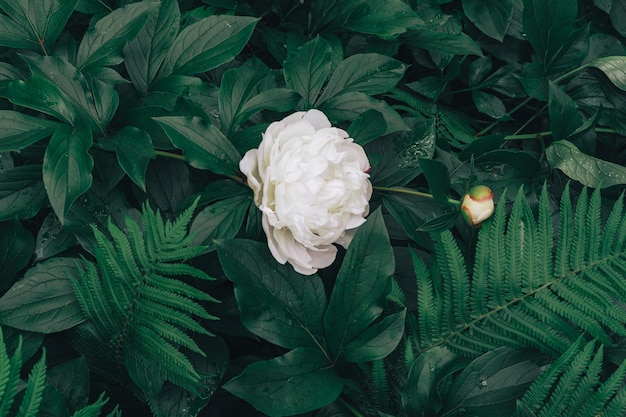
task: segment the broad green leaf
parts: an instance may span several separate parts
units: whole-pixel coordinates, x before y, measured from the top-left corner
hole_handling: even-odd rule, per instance
[[[28,270],[22,279],[12,286],[9,290],[0,300],[0,324],[9,326],[24,330],[48,334],[54,333],[69,329],[85,320],[73,291],[70,278],[78,275],[79,260],[72,258],[54,258],[38,264]]]
[[[394,39],[412,28],[420,26],[424,24],[423,20],[417,14],[408,4],[401,0],[365,0],[353,2],[347,21],[342,26],[347,29],[357,32],[377,36],[383,39]],[[341,7],[346,7],[346,2],[338,2]]]
[[[402,62],[381,54],[373,53],[352,55],[341,62],[333,72],[322,94],[315,103],[318,106],[325,101],[338,95],[350,92],[358,92],[370,95],[382,94],[387,92],[394,88],[405,72],[408,67]]]
[[[442,382],[466,366],[469,361],[459,358],[444,347],[436,347],[421,354],[413,363],[410,368],[407,380],[402,393],[402,400],[403,408],[407,415],[418,417],[427,417],[437,415],[442,406],[441,389]]]
[[[303,97],[307,108],[311,107],[316,100],[331,71],[332,59],[333,52],[331,46],[325,39],[318,35],[312,40],[298,47],[298,49],[290,52],[283,64],[283,71],[287,87],[295,91]]]
[[[626,37],[626,2],[623,0],[611,0],[611,6],[609,12],[610,22],[611,20],[612,25],[619,34]]]
[[[611,56],[607,57],[598,58],[587,65],[596,68],[603,72],[615,86],[624,91],[626,91],[626,56]]]
[[[540,367],[531,360],[537,356],[530,351],[518,351],[507,347],[503,347],[484,354],[473,361],[460,373],[449,390],[451,395],[447,397],[443,412],[460,408],[470,415],[510,416],[515,406],[515,400],[521,396],[540,373]]]
[[[90,388],[89,370],[84,355],[80,357],[63,362],[51,368],[47,373],[46,383],[57,390],[61,395],[70,412],[73,412],[86,406],[89,400]]]
[[[40,0],[36,4],[28,0],[0,0],[0,8],[28,33],[28,40],[32,46],[26,49],[31,49],[41,53],[47,54],[51,49],[60,35],[79,0]]]
[[[462,0],[463,10],[470,21],[474,23],[483,33],[499,41],[503,40],[509,26],[513,11],[515,0]]]
[[[424,49],[442,54],[457,55],[473,55],[482,56],[482,51],[480,47],[471,37],[464,33],[452,33],[438,32],[424,28],[417,28],[407,33],[407,38],[411,46]]]
[[[290,111],[294,109],[300,100],[299,94],[292,90],[284,88],[273,88],[261,92],[253,97],[244,104],[241,110],[235,119],[234,126],[239,126],[257,112],[264,110],[281,112]]]
[[[395,265],[393,254],[382,215],[380,210],[377,210],[368,217],[366,222],[358,228],[346,254],[336,280],[324,319],[328,347],[336,358],[340,357],[346,349],[382,312],[382,298],[384,297],[389,277],[393,274]]]
[[[502,119],[508,116],[505,106],[502,100],[498,96],[482,91],[476,90],[472,92],[472,98],[476,107],[476,110],[486,115],[495,119]]]
[[[368,362],[382,359],[389,355],[398,345],[403,336],[405,323],[406,309],[401,312],[396,313],[384,318],[380,323],[377,323],[368,328],[346,347],[342,359],[349,362]]]
[[[86,70],[95,67],[119,64],[122,60],[122,51],[127,42],[133,39],[139,32],[148,19],[148,14],[155,10],[157,3],[144,1],[118,8],[100,19],[90,27],[81,40],[76,57],[76,66],[81,70]]]
[[[266,244],[242,239],[217,241],[216,246],[220,261],[226,275],[235,285],[235,294],[244,326],[253,333],[277,345],[289,348],[304,347],[323,347],[323,316],[326,306],[326,297],[322,281],[318,275],[305,277],[295,272],[291,265],[280,265],[273,258]]]
[[[550,81],[549,86],[548,107],[550,119],[550,127],[554,138],[558,140],[564,139],[568,137],[580,127],[583,123],[582,117],[578,110],[576,103],[562,88]]]
[[[33,42],[30,34],[26,27],[17,23],[12,19],[0,13],[0,46],[18,49],[27,49],[40,52],[41,48],[37,42]]]
[[[362,113],[372,109],[378,111],[384,118],[387,128],[384,133],[385,135],[390,133],[409,130],[409,128],[396,111],[391,108],[387,103],[360,92],[351,92],[338,95],[327,100],[320,106],[320,110],[324,112],[330,120],[337,123],[348,120],[353,121],[357,119]]]
[[[8,110],[0,110],[0,152],[7,151],[17,151],[25,148],[38,141],[51,135],[55,130],[61,126],[59,123],[38,117],[29,116],[20,112]]]
[[[209,170],[217,174],[228,175],[236,175],[238,171],[238,166],[241,156],[232,144],[217,127],[197,117],[168,116],[154,118],[175,146],[183,151],[185,159],[190,165],[196,168]]]
[[[578,0],[523,0],[523,22],[524,32],[531,45],[546,69],[550,68],[568,49],[565,45],[572,42],[571,38],[573,34],[578,10]]]
[[[277,358],[251,364],[238,376],[227,382],[223,388],[236,396],[245,400],[257,409],[271,417],[288,416],[318,409],[336,400],[340,394],[344,384],[343,380],[330,365],[327,358],[317,349],[305,348],[297,348]]]
[[[65,230],[60,222],[54,213],[50,212],[44,219],[37,234],[34,250],[34,260],[38,262],[51,257],[60,253],[72,246],[77,244],[76,238],[72,234]]]
[[[0,171],[0,221],[11,219],[17,217],[21,219],[27,219],[36,215],[41,208],[48,205],[47,198],[42,180],[42,169],[41,165],[24,165],[17,167]]]
[[[382,114],[376,110],[371,109],[364,112],[355,119],[350,125],[347,131],[349,135],[353,138],[355,142],[362,146],[381,137],[387,129],[387,126],[384,118]]]
[[[13,282],[14,278],[19,271],[27,265],[33,254],[34,248],[34,239],[31,233],[26,229],[22,225],[18,220],[8,220],[10,221],[0,222],[0,271],[3,271],[0,275],[0,292],[6,290]]]
[[[554,169],[559,169],[567,176],[589,187],[598,188],[605,188],[615,185],[626,184],[626,167],[597,158],[583,153],[572,143],[568,141],[554,141],[546,150],[546,156],[550,165]]]
[[[146,190],[145,181],[145,175],[148,164],[150,160],[156,158],[156,156],[150,136],[144,131],[132,126],[124,126],[110,141],[100,141],[102,147],[113,149],[120,165],[129,178],[144,191]]]
[[[125,46],[123,51],[127,70],[134,86],[142,95],[146,95],[151,84],[155,78],[161,65],[179,30],[180,12],[177,0],[160,0],[158,12],[149,14],[148,20],[136,37]]]
[[[16,80],[9,83],[6,89],[6,97],[14,104],[50,115],[68,124],[74,124],[76,120],[80,118],[74,109],[64,96],[56,84],[44,78],[35,75],[25,80]]]
[[[215,250],[213,239],[227,239],[234,238],[241,228],[249,207],[251,207],[251,199],[248,195],[240,196],[231,197],[213,204],[205,208],[198,213],[194,219],[190,229],[194,231],[194,244],[207,246],[209,250]]]
[[[181,75],[192,75],[204,72],[217,67],[233,59],[243,48],[247,43],[253,31],[258,19],[252,17],[220,15],[207,17],[188,26],[179,33],[171,46],[159,72],[158,78],[163,78],[173,73]]]
[[[55,388],[47,384],[47,381],[43,392],[43,396],[37,417],[70,417],[69,413],[62,394]]]
[[[425,226],[428,227],[427,220],[433,213],[437,212],[438,208],[435,202],[424,202],[424,199],[418,196],[404,195],[400,193],[393,192],[391,193],[384,193],[383,198],[384,206],[400,225],[408,237],[421,246],[432,246],[432,243],[428,236],[421,228]]]
[[[531,178],[535,177],[541,168],[541,164],[533,155],[528,152],[517,149],[499,149],[487,152],[479,156],[475,157],[475,162],[479,164],[506,164],[517,170],[522,177]]]
[[[532,98],[542,101],[548,101],[548,81],[545,70],[540,62],[532,62],[523,66],[522,70],[520,74],[515,74],[515,78],[520,82],[525,92]]]
[[[93,142],[92,136],[90,131],[79,129],[74,129],[68,126],[58,129],[53,135],[46,149],[43,164],[43,180],[49,200],[55,213],[63,224],[66,215],[74,201],[91,187],[93,160],[89,152]]]
[[[435,200],[436,201],[443,204],[447,203],[448,199],[448,192],[451,186],[450,181],[450,176],[447,168],[445,164],[439,161],[432,159],[420,158],[419,163],[423,173],[428,183],[429,189]]]

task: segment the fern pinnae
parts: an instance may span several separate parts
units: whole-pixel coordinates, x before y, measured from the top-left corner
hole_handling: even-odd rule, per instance
[[[505,269],[506,273],[507,292],[509,293],[507,299],[517,298],[521,297],[522,280],[524,269],[523,260],[527,253],[528,249],[524,247],[528,219],[523,215],[527,212],[524,207],[527,203],[523,195],[523,188],[520,188],[514,201],[507,225],[505,242],[506,246],[506,265]]]
[[[16,417],[35,417],[38,413],[43,397],[43,392],[45,388],[46,372],[46,361],[45,350],[44,350],[41,357],[33,367],[29,375],[25,391],[19,408]]]
[[[626,375],[626,362],[622,362],[619,366],[592,394],[588,396],[584,404],[579,409],[578,416],[594,416],[599,414],[602,410],[602,405],[607,405],[605,409],[610,409],[617,406],[621,403],[621,413],[617,414],[604,414],[607,415],[622,415],[626,409],[626,390],[623,389],[623,382]],[[612,403],[617,405],[612,405]]]
[[[377,409],[382,410],[388,409],[389,393],[389,385],[387,379],[387,374],[384,361],[382,360],[372,361],[370,379],[372,383],[373,399]]]
[[[553,238],[554,232],[551,217],[551,208],[550,201],[547,190],[547,186],[544,182],[540,196],[538,206],[538,217],[537,236],[536,236],[538,256],[535,267],[536,271],[536,277],[541,280],[538,284],[542,285],[553,277]]]
[[[601,198],[600,189],[596,188],[593,192],[589,201],[586,216],[586,220],[584,224],[586,228],[585,230],[586,240],[588,244],[585,251],[587,256],[586,259],[587,263],[591,263],[596,262],[599,256],[601,237],[602,233],[601,216]]]
[[[490,280],[489,275],[489,230],[492,226],[492,221],[486,220],[481,227],[485,232],[479,233],[476,245],[474,260],[474,265],[470,290],[471,292],[470,302],[471,314],[473,318],[488,312],[489,290],[489,284]]]
[[[487,221],[490,225],[488,230],[479,232],[479,239],[481,234],[488,235],[489,249],[490,254],[489,259],[489,269],[488,298],[486,301],[487,306],[493,303],[498,306],[506,304],[506,292],[504,288],[504,281],[502,278],[506,276],[506,257],[505,236],[506,218],[504,197],[501,197],[500,201],[497,205],[493,216]]]
[[[623,217],[620,223],[619,230],[619,231],[617,235],[617,239],[613,249],[616,253],[620,253],[626,251],[626,216],[623,216]]]
[[[569,258],[570,259],[569,266],[574,270],[578,270],[582,268],[583,264],[587,258],[586,253],[586,228],[585,224],[589,199],[587,195],[587,188],[583,186],[583,190],[578,198],[574,215],[574,233],[571,251]]]
[[[420,346],[427,346],[432,342],[431,335],[440,334],[440,327],[438,318],[440,308],[435,300],[432,280],[426,266],[421,258],[412,250],[410,251],[417,283],[417,321],[419,342]]]
[[[446,261],[441,272],[444,277],[444,291],[450,302],[446,303],[444,298],[444,312],[447,316],[456,318],[456,323],[452,322],[450,328],[453,329],[457,324],[471,321],[469,314],[469,292],[470,288],[469,279],[464,259],[450,231],[446,230],[440,236],[441,245],[437,245],[438,251],[437,255],[439,259],[445,259]]]
[[[574,412],[579,413],[581,409],[589,397],[589,393],[594,392],[596,388],[600,383],[600,376],[602,372],[603,364],[604,348],[602,344],[600,344],[595,354],[590,360],[585,373],[583,377],[577,385],[572,391],[568,404],[568,408]]]
[[[211,334],[201,326],[194,320],[188,316],[174,309],[164,305],[151,302],[149,300],[139,299],[135,305],[138,311],[153,319],[157,319],[189,330],[198,333]]]
[[[570,272],[570,263],[569,261],[571,248],[573,240],[573,221],[572,206],[569,191],[569,183],[566,185],[560,200],[559,223],[559,227],[556,251],[556,260],[554,273],[559,276],[564,276]]]
[[[604,238],[602,242],[602,246],[600,251],[600,255],[603,259],[609,256],[616,242],[616,237],[618,237],[618,233],[620,221],[623,217],[624,193],[621,193],[611,211],[608,217],[605,225],[603,231]]]
[[[141,297],[146,299],[155,304],[155,307],[161,305],[166,306],[204,318],[210,318],[209,314],[204,309],[204,308],[194,301],[182,296],[175,292],[168,292],[158,287],[147,284],[141,287]]]

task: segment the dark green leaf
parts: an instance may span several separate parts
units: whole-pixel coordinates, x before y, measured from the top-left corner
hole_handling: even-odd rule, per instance
[[[393,274],[395,263],[386,227],[380,210],[376,210],[357,231],[349,247],[337,277],[324,319],[328,346],[335,357],[340,357],[350,343],[356,339],[382,312],[382,297],[384,297],[389,277]]]
[[[93,160],[89,152],[93,142],[90,131],[72,128],[68,126],[59,129],[54,133],[46,150],[43,163],[43,180],[49,200],[56,214],[63,224],[65,216],[76,199],[84,193],[91,187],[92,177]]]
[[[523,176],[527,178],[532,178],[537,175],[541,168],[541,165],[537,159],[529,153],[518,149],[500,149],[487,152],[475,158],[475,162],[479,164],[506,164],[514,168]]]
[[[86,32],[79,45],[76,57],[76,66],[82,70],[100,66],[114,65],[122,62],[122,51],[127,42],[133,39],[139,32],[148,19],[148,14],[155,10],[157,3],[153,2],[138,2],[118,8],[100,19]]]
[[[56,84],[39,76],[33,76],[25,80],[16,80],[9,83],[6,89],[8,99],[13,103],[27,108],[36,110],[54,117],[69,124],[74,124],[77,118],[76,113],[69,103],[66,100]]]
[[[596,59],[587,65],[591,66],[600,70],[608,77],[611,82],[621,90],[626,91],[626,56],[610,56]]]
[[[513,12],[514,0],[463,0],[463,9],[469,20],[473,22],[483,33],[499,41],[503,40],[508,28]]]
[[[60,392],[52,386],[46,385],[43,392],[43,397],[36,417],[70,417],[70,415],[65,404],[64,398]]]
[[[3,14],[0,14],[0,46],[3,46],[18,49],[26,49],[38,51],[42,51],[37,42],[31,41],[31,35],[26,28]]]
[[[373,53],[361,54],[353,55],[341,62],[333,72],[322,94],[316,102],[316,106],[333,97],[350,92],[358,92],[370,95],[382,94],[391,90],[403,76],[407,66],[402,62],[381,54]]]
[[[385,207],[393,217],[400,225],[408,237],[421,246],[431,244],[428,235],[420,229],[423,225],[427,224],[426,220],[437,209],[435,201],[425,202],[423,197],[413,196],[393,192],[384,194],[383,199]]]
[[[347,131],[349,135],[353,138],[355,142],[362,146],[381,137],[387,129],[386,123],[382,114],[376,110],[372,109],[366,111],[359,116],[352,122]]]
[[[0,110],[0,152],[5,151],[15,151],[23,149],[36,142],[51,135],[61,124],[46,119],[29,116],[19,112],[8,110]]]
[[[500,98],[495,95],[482,91],[476,90],[472,92],[472,98],[476,107],[479,112],[495,119],[502,119],[507,117],[507,111],[504,104]]]
[[[262,92],[253,97],[245,103],[235,118],[233,127],[236,126],[238,127],[256,113],[263,110],[282,112],[294,109],[300,100],[300,96],[295,91],[284,88],[274,88]]]
[[[438,215],[426,221],[419,226],[416,230],[418,232],[423,232],[427,233],[440,232],[444,230],[452,228],[455,224],[458,217],[460,213],[456,210],[450,211],[441,215]]]
[[[389,355],[397,346],[401,339],[404,333],[406,310],[401,311],[384,318],[380,323],[377,323],[368,328],[359,336],[346,346],[344,353],[343,360],[350,362],[368,362],[382,359]]]
[[[510,416],[515,406],[515,400],[523,394],[540,372],[540,367],[530,360],[535,357],[532,352],[512,350],[506,346],[489,352],[472,361],[455,380],[449,391],[452,395],[446,399],[445,410],[462,408],[470,415]]]
[[[568,141],[555,141],[546,150],[546,156],[550,165],[554,169],[559,169],[569,177],[587,186],[595,188],[605,188],[613,185],[626,184],[626,167],[597,158],[583,153],[572,143]]]
[[[23,165],[18,167],[0,171],[0,221],[11,219],[15,217],[23,219],[27,219],[36,215],[40,209],[48,204],[47,198],[42,179],[42,167],[39,165]]]
[[[626,1],[622,0],[612,0],[610,9],[609,14],[610,20],[613,26],[620,35],[626,36]]]
[[[426,49],[432,51],[443,54],[458,55],[473,55],[482,56],[482,51],[479,45],[470,37],[464,33],[451,33],[437,32],[424,28],[420,28],[410,32],[408,36],[410,43],[413,47]]]
[[[466,366],[468,361],[458,357],[445,348],[441,347],[436,347],[420,355],[413,363],[410,368],[407,380],[402,393],[402,403],[405,411],[408,415],[416,417],[427,417],[437,415],[442,405],[442,401],[440,389],[442,382],[448,378],[454,373],[462,369]]]
[[[86,406],[88,402],[90,382],[89,377],[89,371],[85,357],[81,356],[64,362],[51,368],[47,373],[46,383],[51,386],[57,389],[63,397],[70,413]]]
[[[126,126],[117,132],[117,133],[111,140],[110,146],[115,150],[118,162],[124,171],[135,184],[145,191],[145,175],[148,164],[150,160],[156,157],[150,136],[142,130],[131,126]],[[102,145],[107,142],[101,142]]]
[[[296,51],[290,52],[283,64],[283,69],[285,80],[287,87],[295,91],[302,96],[305,100],[307,108],[311,106],[316,100],[331,71],[332,48],[326,40],[318,35],[312,40],[300,46]]]
[[[189,167],[184,161],[161,158],[158,159],[149,164],[146,175],[146,187],[149,198],[165,213],[177,213],[188,206],[183,203],[192,195],[194,190],[191,185]]]
[[[70,278],[78,275],[79,260],[71,258],[55,258],[36,265],[27,271],[23,279],[19,280],[0,300],[0,323],[6,325],[20,329],[47,334],[58,332],[69,329],[85,320],[73,291]]]
[[[185,160],[192,166],[199,169],[207,169],[217,174],[230,175],[236,175],[238,171],[238,166],[241,156],[231,143],[217,127],[197,117],[166,116],[153,118],[162,128],[175,146],[184,152]]]
[[[401,0],[387,0],[383,2],[376,0],[364,0],[366,1],[353,2],[354,7],[349,16],[348,20],[343,26],[347,29],[362,33],[374,35],[384,39],[394,39],[412,28],[423,25],[423,21],[417,14],[408,4]],[[345,3],[339,2],[342,7],[346,7]]]
[[[127,70],[135,88],[143,95],[147,93],[149,87],[156,76],[161,65],[179,30],[180,12],[177,0],[161,0],[159,4],[158,12],[149,14],[148,20],[136,37],[125,46],[123,51]]]
[[[548,101],[548,81],[542,64],[535,62],[524,65],[520,74],[515,76],[522,85],[523,89],[529,96],[538,100],[544,101]]]
[[[243,373],[227,382],[222,388],[252,404],[255,408],[271,417],[277,417],[298,414],[317,409],[334,401],[340,394],[344,384],[343,380],[330,365],[328,360],[318,349],[304,348],[297,348],[280,357],[265,361],[253,363],[246,368]]]
[[[65,230],[55,214],[51,212],[46,216],[41,225],[36,238],[34,252],[35,261],[40,261],[61,253],[73,245],[77,244],[76,239],[72,234]]]
[[[258,20],[252,17],[219,15],[221,16],[210,16],[200,20],[188,26],[180,32],[172,44],[157,77],[163,78],[173,73],[183,75],[192,75],[204,72],[217,67],[231,60],[241,51],[248,41]]]
[[[486,136],[480,137],[471,142],[459,155],[460,159],[464,161],[468,159],[473,156],[479,156],[483,154],[500,148],[504,141],[504,135],[488,135]]]
[[[566,45],[574,30],[574,25],[577,18],[578,4],[577,0],[524,0],[523,19],[523,27],[528,40],[547,70],[567,51]]]
[[[246,195],[243,196],[239,195],[217,202],[202,210],[197,214],[191,226],[191,230],[195,232],[194,244],[207,246],[209,251],[214,249],[213,239],[229,239],[235,237],[241,228],[247,212],[252,201],[250,197]]]
[[[558,140],[564,139],[568,137],[582,125],[583,121],[576,104],[574,100],[558,86],[550,81],[549,86],[548,107],[550,118],[550,125],[553,137]]]
[[[305,346],[312,347],[319,347],[323,345],[323,337],[322,320],[326,305],[326,297],[321,279],[316,275],[305,277],[295,272],[291,265],[280,265],[273,258],[266,244],[242,239],[218,241],[216,245],[220,260],[227,277],[235,283],[235,294],[241,314],[241,321],[251,332],[275,344],[289,348]]]
[[[447,203],[448,197],[448,192],[451,186],[449,177],[450,177],[446,166],[442,162],[431,159],[420,158],[419,163],[423,173],[428,183],[430,191],[436,201],[443,204]]]
[[[14,278],[18,272],[27,265],[34,251],[34,239],[31,233],[23,227],[21,223],[17,220],[0,222],[0,271],[3,271],[0,275],[0,292],[6,290],[13,282]]]
[[[366,94],[359,92],[350,92],[345,94],[341,94],[324,101],[324,103],[320,106],[320,110],[324,112],[331,121],[340,122],[348,120],[353,121],[357,119],[362,113],[372,109],[378,111],[384,117],[387,128],[384,134],[389,134],[395,132],[409,130],[406,124],[398,114],[384,101],[375,99]]]

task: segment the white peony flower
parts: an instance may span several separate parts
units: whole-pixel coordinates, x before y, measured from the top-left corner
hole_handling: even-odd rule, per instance
[[[494,195],[491,189],[483,185],[478,185],[473,187],[472,187],[464,197],[461,204],[461,213],[468,224],[474,227],[478,225],[490,217],[494,211]]]
[[[356,228],[365,222],[365,217],[369,211],[369,200],[373,192],[368,173],[370,166],[363,148],[354,142],[345,131],[332,126],[323,112],[316,110],[298,112],[270,125],[265,132],[260,146],[247,152],[240,163],[240,167],[254,193],[255,204],[262,212],[262,223],[272,255],[282,264],[289,262],[298,273],[309,275],[329,265],[335,260],[337,249],[333,243],[348,247]]]

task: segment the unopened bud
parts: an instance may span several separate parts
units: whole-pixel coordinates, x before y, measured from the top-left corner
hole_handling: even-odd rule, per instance
[[[478,225],[490,217],[494,211],[494,203],[493,199],[494,195],[492,191],[489,187],[482,185],[476,185],[478,186],[473,186],[463,198],[461,205],[461,213],[468,224],[474,227]]]

